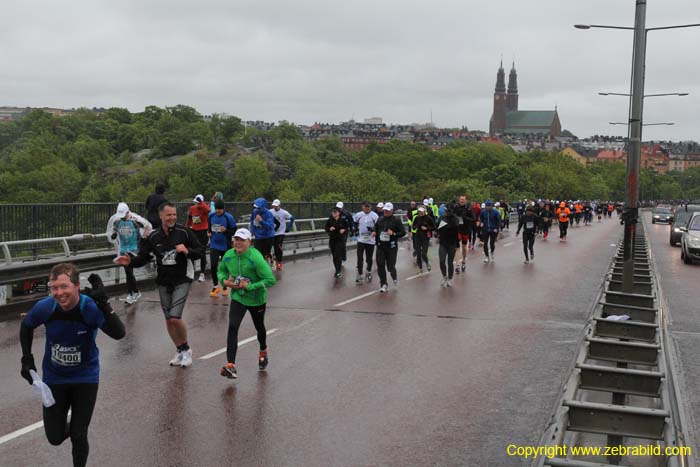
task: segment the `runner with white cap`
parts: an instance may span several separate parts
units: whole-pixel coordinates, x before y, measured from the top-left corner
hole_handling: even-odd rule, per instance
[[[376,207],[375,212],[380,218],[383,216],[383,212],[384,204],[383,202],[379,202]]]
[[[344,204],[341,200],[336,203],[336,207],[339,211],[342,218],[343,217],[347,220],[348,228],[343,237],[343,247],[341,252],[342,258],[342,262],[345,262],[347,259],[347,241],[352,231],[353,233],[355,229],[355,225],[352,214],[347,210],[344,209]]]
[[[356,283],[363,283],[363,260],[366,260],[367,268],[366,279],[368,283],[372,281],[372,272],[373,258],[376,240],[371,234],[374,232],[376,223],[379,217],[376,213],[371,210],[371,204],[368,202],[363,202],[362,211],[355,214],[354,221],[357,226],[358,231],[357,250],[357,274]]]
[[[276,227],[273,245],[277,271],[283,269],[283,251],[282,247],[286,232],[291,230],[295,220],[294,216],[286,210],[281,208],[281,203],[279,199],[275,199],[272,203],[273,208],[272,213],[276,220]]]
[[[141,239],[146,237],[152,232],[152,227],[149,221],[135,213],[130,212],[128,205],[122,202],[118,204],[117,212],[109,219],[106,232],[108,240],[116,246],[119,255],[124,255],[130,253],[137,253]],[[134,273],[133,266],[124,266],[128,291],[128,294],[125,300],[127,304],[134,304],[142,295],[139,290]]]
[[[379,277],[380,277],[380,292],[386,292],[388,288],[387,277],[387,269],[391,275],[394,285],[398,285],[398,278],[396,269],[396,265],[398,249],[398,239],[402,237],[406,234],[403,224],[399,218],[393,215],[394,208],[392,203],[386,201],[383,208],[383,215],[377,222],[373,234],[378,241],[376,259]]]
[[[267,298],[267,289],[277,282],[266,260],[258,250],[251,247],[251,233],[248,229],[239,228],[234,235],[233,248],[227,251],[218,267],[218,278],[221,283],[232,290],[229,311],[229,321],[227,337],[227,362],[220,370],[221,375],[230,379],[237,378],[236,359],[238,344],[238,332],[242,321],[247,311],[250,312],[257,334],[260,350],[258,359],[259,371],[266,370],[268,363],[268,348],[266,340],[267,334],[264,322]]]

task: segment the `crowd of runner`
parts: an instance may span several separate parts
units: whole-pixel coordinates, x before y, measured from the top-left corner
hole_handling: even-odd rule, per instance
[[[193,353],[188,341],[188,331],[182,317],[193,282],[206,282],[207,265],[212,282],[211,297],[230,297],[226,360],[218,373],[227,378],[237,378],[236,360],[239,328],[246,313],[250,313],[259,341],[258,367],[265,371],[269,363],[265,318],[268,288],[274,285],[283,268],[285,234],[294,230],[295,218],[275,198],[270,207],[264,198],[255,199],[251,207],[250,220],[243,227],[227,209],[220,192],[215,193],[209,203],[200,193],[194,196],[184,223],[178,223],[176,206],[165,199],[164,188],[160,184],[146,202],[146,217],[131,212],[127,204],[121,202],[107,224],[107,237],[115,245],[117,256],[114,261],[124,267],[127,286],[126,304],[131,305],[142,297],[133,270],[155,262],[157,288],[167,331],[176,351],[168,365],[186,368],[193,364]],[[430,247],[436,245],[442,288],[454,287],[454,274],[467,274],[467,256],[478,247],[483,248],[483,263],[490,264],[495,261],[496,246],[504,230],[510,230],[511,216],[517,217],[516,237],[522,235],[524,263],[534,263],[536,238],[547,241],[554,224],[558,226],[560,242],[566,242],[570,227],[589,226],[622,211],[621,203],[565,200],[523,200],[511,205],[502,201],[472,202],[463,194],[457,200],[439,205],[428,196],[419,203],[412,201],[406,211],[397,212],[392,202],[363,203],[360,212],[349,212],[342,201],[337,202],[324,225],[336,281],[342,277],[349,241],[356,245],[356,285],[371,284],[375,265],[381,294],[389,290],[389,276],[395,288],[400,283],[396,266],[402,237],[409,237],[405,247],[410,250],[419,275],[432,272]],[[44,424],[47,440],[56,446],[70,437],[73,447],[74,466],[86,466],[89,449],[87,434],[96,400],[99,377],[99,354],[94,340],[98,329],[117,340],[125,336],[124,326],[110,305],[99,276],[92,274],[88,279],[92,287],[80,291],[80,272],[74,264],[61,264],[54,267],[49,275],[51,295],[34,305],[21,323],[21,375],[32,385],[36,369],[32,349],[34,329],[42,325],[47,328],[43,363],[43,381],[53,393],[55,404],[44,408]]]

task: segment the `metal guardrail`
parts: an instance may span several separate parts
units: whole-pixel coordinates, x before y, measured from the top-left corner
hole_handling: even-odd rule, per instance
[[[79,234],[67,237],[27,240],[0,243],[0,250],[3,256],[0,265],[0,286],[21,281],[45,278],[53,265],[63,262],[75,262],[84,272],[115,267],[120,267],[112,261],[116,255],[114,246],[107,241],[106,234]],[[291,232],[286,233],[284,247],[286,257],[292,257],[303,255],[311,255],[327,251],[327,234],[324,229],[327,218],[315,218],[313,219],[297,219]],[[397,213],[405,224],[405,214]]]
[[[639,230],[634,248],[635,262],[635,293],[622,293],[622,244],[620,244],[581,343],[573,369],[560,394],[555,411],[539,445],[550,448],[558,457],[547,457],[544,453],[533,461],[532,467],[553,466],[576,466],[581,467],[618,465],[624,459],[618,455],[592,457],[572,456],[571,446],[598,446],[602,448],[606,446],[623,446],[631,440],[650,440],[662,447],[685,447],[685,423],[673,374],[675,366],[669,364],[672,349],[666,337],[664,316],[660,304],[660,290],[655,278],[653,264],[643,230]],[[675,466],[695,465],[691,456],[679,455],[659,458],[660,465]],[[646,457],[624,457],[625,465],[651,465]],[[629,319],[623,320],[608,319],[612,316],[628,315]],[[563,454],[559,449],[568,445],[569,451]]]

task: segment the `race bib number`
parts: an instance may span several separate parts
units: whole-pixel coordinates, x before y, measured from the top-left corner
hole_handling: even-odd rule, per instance
[[[212,224],[211,228],[212,232],[217,233],[221,232],[221,225],[217,224]]]
[[[368,233],[362,233],[360,236],[361,240],[365,241],[369,241],[371,237],[372,236]]]
[[[62,366],[77,366],[81,364],[81,353],[78,347],[65,347],[58,344],[54,344],[51,349],[51,359],[53,363]]]
[[[529,221],[527,222],[526,223],[526,228],[529,229],[534,229],[534,223],[533,221]]]
[[[134,231],[132,227],[132,225],[133,224],[124,222],[119,225],[118,232],[121,237],[125,237],[129,238],[133,236],[134,235]]]
[[[380,241],[385,242],[391,241],[390,240],[391,236],[386,232],[381,232],[380,235]]]
[[[195,224],[200,224],[202,221],[200,216],[192,216],[192,223]]]
[[[175,249],[167,251],[163,254],[162,265],[167,266],[171,266],[176,265],[176,257],[177,253]]]

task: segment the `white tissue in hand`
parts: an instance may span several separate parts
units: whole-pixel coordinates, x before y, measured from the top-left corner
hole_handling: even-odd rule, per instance
[[[53,396],[50,388],[43,382],[35,370],[30,370],[30,374],[33,380],[32,388],[34,392],[41,396],[43,406],[48,408],[55,404],[55,400]]]

